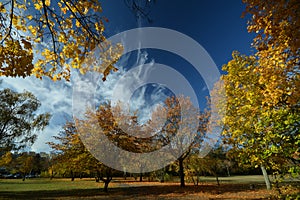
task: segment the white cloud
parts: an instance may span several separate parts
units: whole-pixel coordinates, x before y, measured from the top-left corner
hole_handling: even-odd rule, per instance
[[[43,151],[49,151],[50,149],[46,142],[53,141],[53,136],[57,135],[68,118],[69,121],[72,116],[72,86],[75,81],[81,81],[86,84],[82,84],[79,86],[85,87],[80,89],[83,93],[94,88],[93,83],[89,83],[75,71],[72,71],[72,81],[70,82],[62,81],[54,82],[45,77],[42,81],[34,77],[20,78],[2,78],[3,82],[2,87],[8,87],[18,92],[22,92],[25,90],[32,92],[41,102],[41,106],[39,110],[40,113],[47,112],[51,113],[52,117],[50,121],[50,125],[42,132],[38,134],[38,138],[30,149],[38,152]],[[121,86],[122,88],[120,96],[131,95],[131,100],[130,105],[132,110],[138,110],[139,120],[142,123],[147,121],[151,116],[151,114],[158,104],[162,102],[167,97],[164,88],[160,87],[160,86],[152,88],[151,94],[148,94],[147,86],[143,86],[136,91],[133,96],[127,89],[130,88],[129,81],[124,81]],[[105,82],[101,82],[101,77],[95,77],[100,79],[98,80],[95,97],[99,104],[104,101],[111,100],[114,88],[119,79],[129,71],[122,67],[127,64],[129,57],[128,55],[119,62],[118,72],[111,73]],[[133,66],[143,65],[149,60],[147,52],[145,51],[138,50],[137,59]],[[147,76],[148,71],[144,70],[143,72],[138,71],[132,75],[135,80],[143,79],[143,77]],[[81,104],[76,106],[82,107],[85,105],[85,101]],[[150,60],[150,66],[154,64],[154,60]]]

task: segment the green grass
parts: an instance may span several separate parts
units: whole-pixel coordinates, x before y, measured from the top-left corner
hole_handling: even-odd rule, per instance
[[[232,176],[230,177],[220,177],[221,186],[218,187],[214,177],[200,177],[200,181],[199,186],[194,186],[190,184],[185,188],[180,188],[178,182],[174,183],[143,182],[137,182],[132,179],[125,180],[121,178],[117,179],[115,178],[109,186],[109,193],[102,192],[103,183],[96,183],[94,179],[75,179],[75,181],[70,181],[70,179],[55,179],[51,180],[44,178],[28,179],[24,181],[20,179],[0,179],[0,199],[125,199],[129,200],[148,199],[159,199],[163,200],[168,199],[206,199],[218,197],[234,199],[239,196],[250,196],[251,199],[267,199],[271,192],[264,190],[264,181],[262,176]],[[250,184],[255,184],[257,187],[253,190],[248,189]]]
[[[236,183],[234,184],[243,183],[247,183],[251,184],[260,183],[264,183],[264,179],[262,175],[252,175],[250,176],[237,176],[223,177],[219,177],[220,184],[221,183]],[[216,178],[214,177],[202,177],[201,175],[200,180],[200,182],[209,182],[211,183],[216,182]]]
[[[37,178],[35,179],[25,179],[27,180],[23,181],[20,179],[1,179],[0,182],[0,191],[20,192],[24,191],[55,190],[62,190],[83,189],[92,189],[99,188],[99,182],[98,184],[92,179],[83,181],[78,179],[74,181],[70,181],[70,179],[53,179],[53,180],[41,178]]]
[[[77,196],[96,195],[99,193],[101,184],[97,183],[92,179],[88,180],[80,180],[70,181],[70,179],[55,179],[51,180],[42,178],[38,178],[34,179],[28,179],[24,181],[17,179],[4,179],[0,180],[0,199],[40,199],[44,198],[44,199],[48,198],[52,199],[66,197]]]

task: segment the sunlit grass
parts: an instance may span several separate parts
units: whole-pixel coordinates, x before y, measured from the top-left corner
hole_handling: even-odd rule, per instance
[[[219,197],[232,199],[246,197],[252,199],[267,199],[276,193],[275,191],[268,191],[265,189],[263,176],[258,175],[252,176],[242,176],[220,177],[219,178],[221,185],[217,187],[215,177],[200,177],[199,186],[194,186],[192,182],[187,182],[187,187],[183,188],[179,187],[179,183],[175,181],[179,178],[175,177],[173,181],[164,183],[156,182],[147,182],[146,179],[142,182],[135,181],[134,179],[129,177],[125,180],[122,178],[114,178],[109,187],[109,193],[105,193],[103,190],[103,183],[97,183],[93,178],[77,179],[74,181],[67,179],[55,178],[51,180],[47,178],[39,178],[27,179],[23,181],[20,179],[0,179],[0,199],[122,199],[126,197],[127,200],[149,199],[150,200],[159,199],[163,200],[168,199],[206,199]],[[250,184],[255,184],[255,189],[250,189]],[[294,187],[294,192],[298,187]]]
[[[75,179],[75,181],[70,181],[70,179],[52,179],[52,180],[44,178],[36,178],[34,179],[26,179],[24,182],[20,179],[1,179],[0,182],[0,191],[7,191],[14,192],[19,191],[17,192],[26,191],[51,190],[63,190],[82,189],[95,189],[100,188],[101,184],[95,182],[94,179]]]

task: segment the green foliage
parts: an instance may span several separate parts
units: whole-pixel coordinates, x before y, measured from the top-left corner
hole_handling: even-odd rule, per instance
[[[53,159],[53,164],[51,167],[53,171],[59,172],[62,174],[66,172],[71,173],[77,173],[84,172],[90,170],[96,169],[98,165],[101,165],[90,153],[85,147],[81,141],[74,124],[68,121],[63,128],[63,131],[60,132],[59,136],[53,136],[58,142],[50,142],[48,143],[53,150],[56,154]]]
[[[32,144],[35,140],[37,136],[36,133],[44,129],[48,124],[50,117],[50,113],[36,114],[41,104],[37,98],[31,93],[26,91],[22,93],[15,92],[10,89],[2,89],[0,92],[0,151],[6,151],[14,149],[20,149],[26,146],[26,144]]]
[[[247,56],[241,55],[237,52],[233,52],[233,59],[223,66],[223,70],[228,74],[221,76],[225,87],[225,95],[227,99],[227,103],[221,102],[218,107],[227,114],[221,121],[224,127],[225,142],[233,145],[242,161],[250,163],[256,166],[264,165],[275,174],[282,174],[286,173],[299,172],[295,166],[299,165],[299,144],[300,136],[299,131],[300,125],[299,94],[299,52],[300,48],[299,44],[299,40],[294,40],[299,35],[299,31],[297,27],[299,24],[299,13],[286,8],[294,8],[298,11],[300,6],[299,1],[281,1],[277,2],[271,1],[244,0],[247,7],[245,13],[249,13],[253,16],[249,22],[248,31],[257,33],[253,45],[258,50],[254,56]],[[217,93],[220,94],[220,87]]]
[[[269,169],[275,173],[286,173],[284,166],[292,167],[299,162],[298,154],[299,154],[299,123],[300,112],[293,107],[283,103],[271,107],[265,104],[267,97],[265,97],[266,88],[264,83],[261,83],[261,74],[257,69],[261,67],[255,57],[241,55],[235,52],[231,61],[222,68],[228,73],[222,76],[227,100],[227,105],[219,104],[219,107],[226,110],[226,116],[221,120],[224,127],[223,133],[225,137],[225,142],[234,146],[235,149],[243,162],[250,163],[256,166],[264,165]]]

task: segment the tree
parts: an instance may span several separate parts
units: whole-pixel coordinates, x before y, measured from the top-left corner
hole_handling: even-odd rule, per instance
[[[222,76],[222,83],[225,88],[225,93],[227,102],[220,101],[219,108],[225,110],[226,114],[222,120],[224,139],[226,143],[233,145],[238,155],[243,162],[250,163],[256,166],[261,166],[269,190],[270,185],[265,167],[276,174],[285,172],[284,166],[293,163],[294,157],[299,150],[299,139],[298,128],[299,112],[295,112],[291,107],[284,105],[278,105],[271,107],[265,103],[269,96],[265,97],[266,85],[260,81],[262,75],[257,69],[261,67],[256,57],[252,56],[244,56],[234,51],[233,59],[223,66],[223,70],[228,74]],[[218,87],[217,93],[221,91]]]
[[[211,151],[210,151],[208,155],[207,155],[203,158],[200,157],[196,154],[192,154],[187,160],[186,164],[191,178],[195,185],[198,185],[199,181],[200,181],[199,178],[201,174],[209,174],[215,176],[218,187],[220,185],[219,176],[223,171],[226,168],[225,163],[226,159],[224,150],[222,146],[218,146],[220,147],[216,147]],[[196,180],[194,179],[194,175],[198,176],[197,177]]]
[[[0,76],[24,77],[34,75],[38,78],[45,76],[49,77],[54,81],[63,78],[69,81],[71,68],[80,69],[80,72],[84,73],[89,70],[93,70],[102,73],[104,81],[111,70],[117,70],[113,65],[120,57],[122,50],[121,45],[111,45],[105,38],[103,34],[104,28],[104,22],[108,20],[101,14],[102,8],[99,2],[94,0],[87,1],[83,0],[60,0],[56,1],[46,0],[34,0],[30,1],[22,0],[5,0],[0,3]],[[100,44],[100,55],[101,63],[89,63],[89,66],[84,65],[85,58],[94,56],[92,51]]]
[[[76,125],[80,131],[83,142],[99,157],[105,159],[105,161],[121,170],[123,165],[130,163],[130,169],[126,169],[135,172],[139,171],[141,175],[146,169],[150,169],[147,165],[151,166],[156,165],[150,158],[143,160],[139,160],[139,155],[157,150],[167,146],[164,150],[161,155],[168,158],[168,160],[178,160],[180,177],[181,177],[181,186],[185,186],[184,177],[184,169],[183,162],[190,153],[190,152],[199,150],[206,131],[208,119],[208,111],[199,115],[198,109],[194,107],[189,98],[179,97],[180,98],[171,97],[166,99],[164,106],[159,107],[152,113],[151,120],[144,124],[138,124],[136,113],[132,115],[122,111],[122,105],[111,106],[110,103],[100,105],[96,112],[88,111],[84,120],[77,120]],[[134,153],[130,154],[125,154],[121,158],[119,149],[125,150]],[[158,166],[162,167],[161,162]],[[112,153],[116,156],[111,156]],[[100,138],[105,137],[105,139]]]
[[[112,169],[104,165],[93,156],[84,145],[81,140],[74,123],[68,121],[64,126],[62,131],[60,132],[59,136],[54,136],[58,143],[53,142],[49,142],[50,147],[55,151],[56,155],[53,161],[53,165],[51,167],[52,171],[54,169],[64,171],[68,171],[71,176],[71,181],[74,181],[76,173],[80,173],[84,172],[95,173],[96,183],[100,180],[104,182],[104,191],[107,192],[108,190],[108,186],[112,179],[113,173]]]
[[[39,108],[41,104],[37,98],[31,93],[26,91],[22,93],[15,92],[10,89],[4,89],[0,91],[0,152],[4,151],[17,150],[22,148],[26,146],[26,144],[32,144],[35,140],[37,136],[37,132],[42,130],[48,125],[50,117],[50,113],[37,114]]]
[[[185,178],[184,161],[191,153],[195,153],[199,152],[202,142],[206,136],[207,129],[209,116],[209,111],[207,111],[200,113],[198,109],[194,107],[190,99],[187,97],[179,96],[181,97],[170,97],[165,100],[165,105],[161,108],[157,109],[152,115],[152,120],[150,124],[151,127],[156,127],[155,124],[161,124],[161,119],[162,121],[164,115],[167,115],[166,121],[162,129],[157,135],[157,139],[161,144],[165,145],[170,143],[170,151],[178,162],[179,168],[180,184],[181,188],[185,186]]]
[[[25,152],[24,152],[20,154],[22,155],[17,155],[19,156],[15,159],[15,163],[13,165],[15,171],[22,174],[23,179],[21,180],[25,181],[26,175],[28,175],[34,168],[36,163],[34,161],[34,156],[29,153]]]
[[[268,121],[261,125],[261,129],[268,127],[276,127],[277,131],[286,137],[282,139],[289,143],[294,142],[298,145],[300,139],[299,128],[299,124],[300,93],[299,89],[300,83],[300,71],[299,67],[300,61],[300,14],[298,11],[300,8],[300,2],[296,0],[282,1],[273,1],[243,0],[246,5],[246,9],[245,14],[250,14],[252,18],[249,22],[248,31],[256,33],[253,44],[257,51],[256,55],[259,67],[255,70],[260,74],[259,83],[265,86],[262,94],[264,98],[262,104],[264,109],[268,110]],[[293,160],[292,166],[300,161],[296,159],[299,154],[299,148],[295,151],[288,148],[286,156]],[[274,147],[273,152],[278,151],[277,147]],[[285,139],[292,137],[292,141]],[[298,175],[300,171],[298,166]]]
[[[56,161],[54,162],[56,166],[54,168],[67,171],[71,174],[71,180],[74,181],[75,177],[75,173],[79,173],[90,167],[87,159],[89,158],[89,152],[85,148],[80,139],[75,127],[73,123],[67,122],[64,126],[62,131],[60,132],[59,136],[53,136],[59,143],[50,142],[48,143],[53,150],[58,154],[54,159]]]
[[[299,146],[300,140],[299,127],[300,111],[299,113],[300,97],[299,86],[300,84],[299,55],[300,50],[299,29],[300,16],[298,11],[300,7],[300,2],[296,0],[284,1],[273,1],[243,0],[246,5],[246,10],[244,14],[248,14],[252,15],[248,27],[248,31],[256,33],[253,44],[257,51],[254,56],[243,56],[236,52],[233,53],[233,59],[223,66],[223,70],[228,73],[222,76],[227,102],[220,101],[219,108],[225,113],[225,117],[221,120],[224,126],[224,133],[226,142],[233,145],[244,162],[249,162],[257,166],[260,165],[266,180],[267,188],[270,189],[270,185],[265,168],[269,169],[274,174],[284,174],[289,171],[299,171],[298,162],[299,164]],[[219,93],[222,93],[219,87]]]
[[[146,137],[148,134],[147,126],[145,126],[138,124],[136,113],[132,115],[125,112],[123,112],[121,103],[115,106],[111,106],[110,103],[104,103],[99,106],[95,112],[88,110],[86,116],[86,120],[77,120],[76,126],[78,127],[82,140],[87,147],[92,150],[93,155],[104,162],[104,164],[108,165],[117,170],[128,170],[128,171],[140,174],[140,182],[142,178],[146,165],[151,163],[140,162],[139,156],[141,153],[154,151],[156,148],[155,141],[152,141],[153,137]],[[115,146],[110,144],[114,144],[119,147],[119,148],[129,152],[133,152],[136,156],[131,156],[127,154],[123,156],[116,152]],[[128,164],[130,169],[125,169]],[[111,156],[112,154],[116,156]]]

